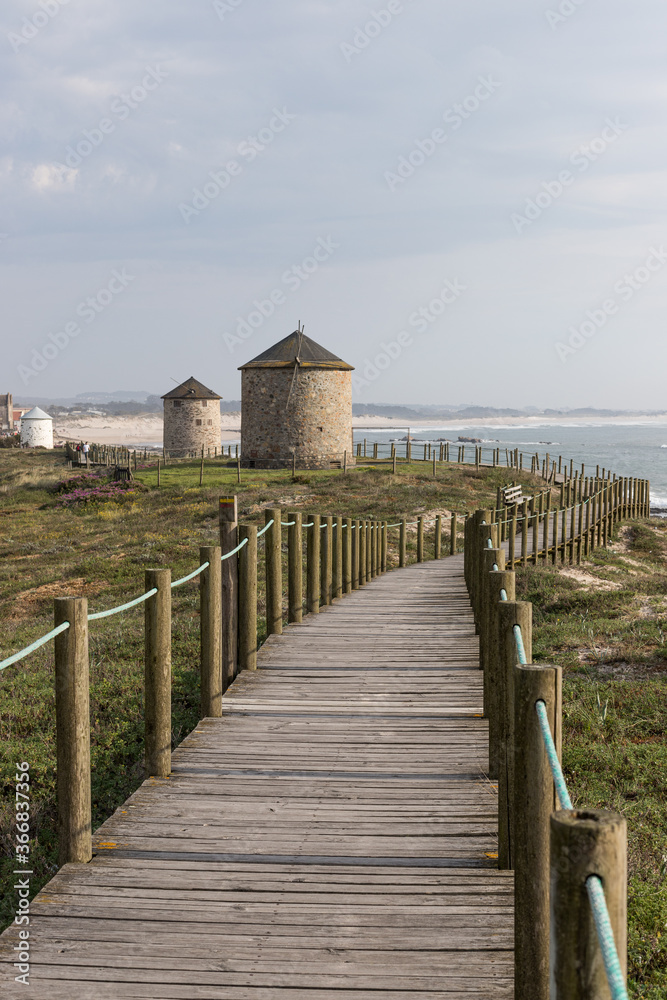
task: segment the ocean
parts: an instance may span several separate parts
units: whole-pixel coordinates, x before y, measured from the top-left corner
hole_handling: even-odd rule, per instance
[[[504,449],[519,448],[526,456],[538,452],[542,461],[547,451],[553,459],[561,455],[569,462],[572,458],[576,469],[585,463],[587,475],[594,475],[597,464],[621,476],[647,478],[651,481],[651,507],[667,509],[667,422],[625,422],[619,421],[587,422],[560,424],[550,422],[511,426],[454,422],[426,426],[415,424],[410,426],[411,439],[416,443],[446,439],[456,441],[459,436],[481,438],[485,457],[490,457],[493,446],[501,448],[501,461],[504,462]],[[354,439],[356,444],[365,438],[369,444],[399,441],[407,433],[407,429],[380,430],[355,426]],[[475,446],[470,444],[467,458],[473,458]]]

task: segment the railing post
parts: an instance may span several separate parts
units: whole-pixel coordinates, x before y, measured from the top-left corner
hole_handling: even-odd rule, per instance
[[[373,521],[369,519],[365,521],[366,547],[366,582],[370,581],[372,577],[372,546],[371,537],[373,525]]]
[[[333,572],[332,599],[338,599],[344,594],[344,555],[343,518],[337,515],[333,520]]]
[[[353,530],[354,520],[348,517],[344,518],[344,527],[341,532],[342,538],[342,586],[344,594],[350,594],[353,588],[352,580],[353,572],[353,537],[355,533]]]
[[[167,568],[145,570],[145,585],[146,591],[156,588],[158,592],[144,602],[145,611],[145,766],[146,776],[167,777],[171,772],[171,571]]]
[[[55,637],[56,764],[59,852],[59,864],[89,862],[92,856],[91,833],[91,788],[88,629],[86,598],[56,598],[54,602],[54,623],[56,627],[68,621],[71,626]]]
[[[208,561],[209,565],[199,576],[200,598],[200,718],[218,718],[222,716],[222,698],[223,690],[222,667],[222,609],[221,578],[222,572],[221,551],[219,546],[206,546],[200,548],[200,565]]]
[[[537,700],[544,701],[557,752],[560,756],[561,738],[561,668],[552,666],[528,666],[515,667],[514,746],[514,841],[512,847],[515,875],[515,1000],[549,1000],[549,956],[550,934],[549,893],[550,866],[549,861],[549,820],[557,802],[553,781],[536,710]]]
[[[309,515],[307,523],[312,525],[306,529],[307,572],[306,591],[306,605],[308,613],[315,614],[319,613],[320,601],[320,554],[321,550],[320,533],[320,515]]]
[[[450,555],[456,554],[457,548],[457,514],[452,512],[450,526]]]
[[[406,566],[407,544],[407,523],[406,519],[402,519],[400,523],[399,548],[399,568],[403,568]]]
[[[441,558],[442,548],[442,516],[437,514],[435,524],[434,549],[434,559],[438,560]]]
[[[606,1000],[611,997],[586,886],[587,879],[593,874],[601,880],[622,973],[625,978],[627,963],[627,836],[625,819],[617,813],[597,810],[555,812],[550,818],[551,952],[552,1000]]]
[[[266,592],[266,616],[267,634],[282,634],[282,592],[283,588],[282,571],[282,511],[278,508],[265,509],[265,525],[273,519],[273,523],[265,533],[265,570]]]
[[[287,521],[292,523],[288,529],[288,622],[293,623],[302,623],[303,609],[303,590],[302,569],[303,565],[302,542],[302,514],[298,512],[287,513]]]
[[[222,611],[222,662],[223,692],[235,678],[237,664],[238,616],[238,558],[233,556],[222,562],[221,577]],[[220,497],[219,506],[220,549],[223,556],[233,550],[238,545],[237,514],[237,496]]]
[[[239,544],[247,538],[247,542],[239,552],[239,575],[238,579],[239,607],[239,670],[255,670],[257,664],[257,525],[239,525]]]
[[[388,544],[388,521],[383,521],[381,525],[381,561],[380,570],[383,574],[387,572]]]
[[[370,520],[370,579],[377,577],[378,551],[378,534],[377,530],[378,522],[375,520]]]
[[[417,544],[417,562],[419,563],[423,562],[424,552],[424,520],[423,516],[419,516],[418,519]]]
[[[351,586],[352,590],[359,589],[360,583],[360,554],[361,538],[360,521],[357,519],[347,520],[351,527],[350,529],[351,533]]]
[[[320,584],[322,605],[330,605],[332,602],[332,593],[333,571],[332,565],[333,559],[333,516],[325,516],[320,521],[326,525],[320,532],[321,558],[321,579]]]
[[[514,754],[514,670],[518,659],[513,629],[516,624],[521,628],[524,645],[529,661],[532,653],[532,605],[526,602],[517,602],[510,599],[516,587],[514,573],[507,601],[497,604],[498,626],[497,654],[498,658],[498,736],[499,742],[498,765],[498,794],[499,868],[505,870],[514,867]]]
[[[504,558],[498,564],[499,570],[490,572],[488,580],[488,599],[489,611],[488,632],[489,642],[484,680],[485,713],[489,721],[489,777],[493,780],[498,780],[500,771],[502,728],[501,711],[502,671],[504,667],[504,660],[501,654],[499,639],[500,634],[499,609],[501,602],[501,591],[505,591],[507,601],[515,602],[515,572],[504,570]]]
[[[358,527],[359,575],[359,587],[365,586],[367,577],[367,558],[366,554],[367,544],[367,523],[364,519],[356,522]]]

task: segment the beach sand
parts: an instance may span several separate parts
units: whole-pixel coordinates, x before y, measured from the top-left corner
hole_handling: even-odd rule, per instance
[[[612,417],[525,416],[517,417],[492,417],[463,420],[414,420],[409,424],[398,418],[354,416],[353,426],[361,430],[392,430],[402,437],[410,426],[410,430],[435,428],[452,432],[468,428],[537,427],[626,425],[663,425],[667,423],[667,414],[640,416],[620,414]],[[163,422],[160,414],[106,417],[102,416],[56,417],[54,421],[54,434],[57,444],[67,440],[112,445],[149,446],[162,447],[163,433]],[[237,442],[240,437],[241,413],[223,414],[221,416],[221,442]]]

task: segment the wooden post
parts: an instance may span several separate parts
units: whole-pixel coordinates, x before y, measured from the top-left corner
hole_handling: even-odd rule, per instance
[[[332,550],[333,554],[332,571],[332,599],[339,599],[343,593],[343,553],[344,549],[343,526],[343,518],[337,515],[333,520]]]
[[[522,505],[522,520],[521,525],[522,529],[521,534],[522,539],[521,550],[521,558],[522,566],[527,566],[528,562],[528,531],[529,527],[528,502],[526,499]]]
[[[206,546],[200,548],[200,565],[208,561],[209,565],[199,576],[200,596],[200,718],[212,717],[217,718],[222,717],[222,602],[221,579],[222,572],[221,551],[219,546]]]
[[[343,461],[343,473],[346,474],[347,472],[347,450],[344,450]]]
[[[503,672],[506,672],[499,641],[500,631],[499,607],[501,603],[501,591],[504,590],[508,601],[515,602],[515,572],[505,570],[504,552],[497,562],[499,569],[489,573],[487,584],[488,617],[487,622],[485,667],[484,674],[484,698],[485,712],[489,721],[489,777],[493,780],[497,780],[500,772],[500,749],[502,730],[501,710],[505,707],[501,704],[501,693],[503,689]]]
[[[366,526],[365,532],[366,536],[366,582],[369,582],[372,577],[372,547],[371,538],[373,522],[369,519],[365,522]]]
[[[322,604],[327,606],[332,603],[333,595],[333,516],[324,516],[321,521],[327,526],[321,530],[321,579],[320,584]]]
[[[540,525],[540,514],[534,511],[534,503],[532,503],[533,510],[532,541],[532,558],[531,560],[534,565],[538,564],[539,551],[540,547],[539,529]]]
[[[320,516],[312,514],[308,518],[307,523],[313,526],[306,528],[307,573],[306,590],[306,603],[307,611],[312,614],[319,614],[320,600],[320,555],[321,551],[320,530]]]
[[[56,598],[54,602],[54,623],[56,627],[68,621],[71,627],[55,637],[56,771],[58,819],[59,864],[90,862],[92,855],[91,787],[88,630],[88,606],[86,598]]]
[[[406,566],[407,548],[407,522],[405,518],[400,521],[399,552],[399,568],[403,568]]]
[[[238,642],[238,558],[235,554],[221,563],[222,623],[222,664],[223,694],[236,675]],[[219,498],[219,527],[221,552],[223,556],[232,551],[238,544],[237,511],[237,496],[228,496]]]
[[[392,474],[396,476],[397,466],[397,458],[395,448],[392,455]]]
[[[436,560],[441,558],[442,550],[442,516],[437,514],[435,524],[434,551],[434,557]]]
[[[359,560],[359,587],[365,586],[367,578],[367,558],[366,554],[367,542],[367,522],[361,519],[358,523],[358,532],[359,536],[358,540]]]
[[[423,562],[424,552],[424,520],[423,516],[419,516],[418,519],[417,546],[417,562],[419,563]]]
[[[457,548],[457,514],[452,512],[450,526],[450,555],[456,554]]]
[[[348,519],[348,523],[352,526],[350,527],[351,539],[351,589],[354,590],[358,589],[360,585],[360,575],[361,571],[360,564],[361,536],[361,530],[360,526],[361,522],[357,519],[353,520]]]
[[[388,522],[383,520],[381,530],[381,561],[380,570],[383,574],[387,572],[388,549]]]
[[[204,463],[204,447],[202,447],[201,463],[200,467],[200,471],[199,484],[201,488],[203,485]]]
[[[371,519],[370,524],[370,579],[377,577],[378,536],[377,531],[377,521]]]
[[[515,566],[517,561],[515,555],[517,521],[517,507],[515,504],[512,509],[512,515],[509,526],[509,539],[507,565],[512,570]]]
[[[532,665],[515,667],[514,742],[514,842],[512,848],[515,872],[515,1000],[549,1000],[549,954],[550,932],[549,896],[549,819],[557,804],[553,780],[539,724],[535,703],[544,701],[557,752],[561,755],[561,667]]]
[[[239,551],[238,576],[239,609],[238,613],[239,627],[238,641],[239,649],[239,670],[255,670],[257,664],[257,525],[239,525],[239,544],[246,538],[248,542]]]
[[[292,453],[292,477],[294,478],[296,475],[296,454],[294,450]]]
[[[171,773],[171,570],[161,568],[145,570],[145,591],[156,588],[158,592],[144,602],[145,615],[145,776],[166,777]]]
[[[282,592],[283,588],[282,575],[282,529],[281,525],[282,513],[280,508],[266,508],[265,513],[265,524],[273,523],[265,533],[265,574],[266,596],[266,615],[267,635],[282,634]]]
[[[498,636],[497,644],[498,716],[498,735],[499,743],[498,766],[498,795],[499,869],[513,869],[514,819],[513,793],[514,783],[514,671],[518,659],[513,627],[518,624],[521,628],[527,658],[532,660],[532,604],[511,600],[515,590],[515,579],[507,592],[508,601],[497,604]]]
[[[436,456],[435,449],[433,450],[432,461],[432,472],[433,478],[436,478],[437,470],[437,460]]]
[[[302,514],[298,512],[287,513],[286,520],[291,523],[288,529],[288,622],[293,623],[301,623],[303,614],[303,593],[302,570],[303,564],[302,541]]]
[[[241,481],[241,462],[240,455],[238,451],[238,447],[237,446],[236,456],[237,478],[237,482],[240,483]]]
[[[353,588],[352,582],[353,568],[353,537],[355,533],[353,530],[354,520],[348,517],[344,518],[344,527],[341,533],[342,537],[342,586],[344,594],[350,594]]]
[[[157,463],[157,486],[160,487],[160,459],[158,456]]]
[[[613,812],[598,810],[562,810],[550,817],[551,924],[552,932],[551,967],[552,997],[556,1000],[594,1000],[611,997],[586,886],[587,879],[592,875],[601,879],[623,977],[627,972],[627,832],[625,817]]]

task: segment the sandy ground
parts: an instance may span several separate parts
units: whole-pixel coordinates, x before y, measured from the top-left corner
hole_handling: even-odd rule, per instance
[[[162,417],[156,413],[142,416],[99,417],[95,416],[69,417],[56,417],[54,429],[57,441],[71,440],[114,445],[151,445],[162,446],[163,424]],[[585,417],[531,417],[481,418],[466,421],[458,420],[413,420],[410,425],[411,430],[434,428],[453,431],[471,427],[531,427],[600,425],[656,425],[667,424],[667,414],[647,416]],[[409,425],[403,420],[383,417],[357,417],[353,420],[354,428],[373,430],[393,430],[403,437]],[[222,442],[232,442],[240,440],[241,414],[221,414]]]
[[[56,442],[69,440],[111,445],[153,445],[162,447],[163,437],[163,419],[157,414],[148,414],[143,416],[98,417],[94,416],[70,417],[57,417],[54,422],[54,435]],[[240,414],[222,414],[222,441],[238,441],[240,433]]]

